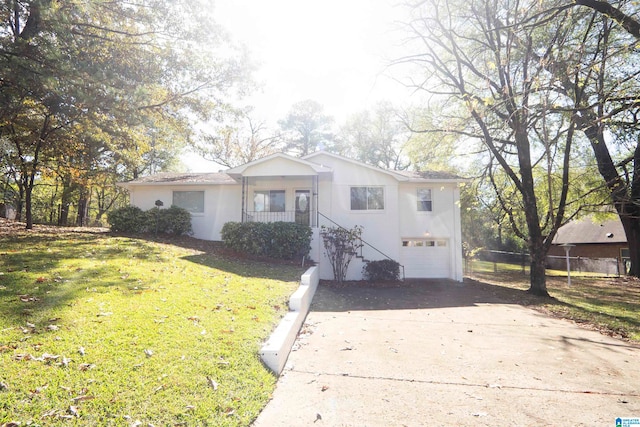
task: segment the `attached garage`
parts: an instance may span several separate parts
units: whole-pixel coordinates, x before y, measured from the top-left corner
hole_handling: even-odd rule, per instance
[[[402,239],[401,256],[401,263],[405,268],[405,278],[451,278],[451,266],[449,242],[447,239],[409,238]]]

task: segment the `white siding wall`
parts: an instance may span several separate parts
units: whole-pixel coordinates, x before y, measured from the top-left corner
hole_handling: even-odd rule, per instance
[[[449,273],[445,276],[454,280],[462,281],[462,259],[461,234],[459,226],[460,217],[459,200],[459,190],[457,185],[452,183],[437,183],[429,184],[401,183],[400,188],[399,208],[400,214],[400,238],[419,238],[442,239],[447,241],[449,261]],[[430,188],[432,192],[432,212],[417,211],[417,192],[418,188]],[[444,276],[438,272],[437,277]]]
[[[171,206],[173,198],[173,191],[204,191],[204,213],[192,213],[192,225],[194,233],[194,237],[205,240],[221,240],[220,231],[224,223],[231,221],[241,221],[241,192],[240,185],[194,186],[166,186],[150,185],[148,186],[136,186],[130,189],[130,198],[131,204],[145,210],[155,207],[155,200],[162,200],[165,208]]]
[[[370,244],[393,259],[399,260],[399,250],[398,235],[399,231],[398,204],[398,183],[395,178],[383,172],[329,156],[318,155],[311,160],[330,167],[334,170],[332,179],[321,179],[319,185],[319,211],[347,229],[357,225],[363,226],[363,239]],[[355,186],[379,186],[384,188],[384,210],[361,211],[351,210],[350,190]],[[358,280],[362,278],[362,271],[363,263],[358,259],[354,258],[349,269],[347,280]],[[331,268],[322,248],[324,262],[320,270],[321,278],[326,279],[332,279],[332,273]],[[384,259],[383,255],[365,245],[363,252],[364,258],[370,260]],[[330,222],[321,217],[320,225],[332,226]]]

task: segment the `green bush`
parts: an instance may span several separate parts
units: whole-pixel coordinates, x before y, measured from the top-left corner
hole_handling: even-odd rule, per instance
[[[127,207],[119,208],[107,214],[107,219],[112,231],[116,232],[133,233],[138,233],[146,231],[146,227],[148,222],[146,213],[136,206],[125,206]]]
[[[400,277],[400,264],[394,260],[384,259],[385,260],[369,261],[363,268],[363,273],[365,280],[374,282],[383,281],[397,281]]]
[[[229,222],[224,224],[221,232],[222,238],[226,246],[234,251],[254,255],[288,260],[307,255],[310,249],[312,232],[309,226],[294,223],[282,222],[265,223],[253,222],[242,223],[234,222]]]
[[[173,205],[167,209],[152,208],[146,212],[135,206],[127,206],[116,210],[108,214],[107,219],[112,231],[116,232],[133,233],[157,232],[158,233],[180,235],[192,233],[191,214],[186,210]]]
[[[179,235],[188,234],[192,234],[192,229],[191,216],[190,212],[185,209],[172,205],[169,209],[164,209],[154,208],[148,211],[147,210],[149,225],[150,223],[149,231],[155,230],[155,221],[157,221],[157,233]]]

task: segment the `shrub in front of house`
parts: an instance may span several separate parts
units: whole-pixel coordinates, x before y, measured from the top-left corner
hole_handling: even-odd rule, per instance
[[[363,268],[363,275],[365,280],[373,282],[390,281],[398,281],[400,278],[400,264],[393,260],[386,259],[382,260],[372,261],[367,262]]]
[[[126,206],[108,213],[107,220],[112,230],[110,231],[128,233],[138,233],[146,231],[147,220],[145,212],[135,206]]]
[[[297,223],[281,222],[266,223],[254,222],[239,223],[235,222],[229,222],[224,224],[221,234],[226,247],[240,253],[289,260],[304,256],[309,253],[312,234],[311,227]]]
[[[192,234],[191,213],[185,209],[172,205],[170,208],[166,209],[153,208],[146,212],[149,216],[148,222],[150,226],[148,231],[154,231],[154,224],[157,219],[157,233],[179,235]]]
[[[181,235],[192,233],[191,214],[185,209],[173,206],[167,209],[160,209],[156,207],[144,212],[140,208],[133,206],[127,206],[113,211],[108,214],[107,219],[112,231],[116,232],[131,233],[150,233],[155,232],[165,234]]]

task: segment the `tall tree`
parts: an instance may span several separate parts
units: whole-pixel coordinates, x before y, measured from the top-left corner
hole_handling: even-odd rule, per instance
[[[149,129],[160,124],[187,131],[189,121],[197,114],[205,115],[220,108],[225,95],[242,75],[241,58],[224,55],[223,41],[207,13],[194,1],[145,0],[135,3],[120,1],[57,2],[50,0],[2,0],[0,4],[2,30],[0,34],[0,137],[10,143],[18,181],[24,188],[25,214],[28,229],[32,226],[31,198],[39,171],[45,164],[60,155],[73,140],[75,123],[91,121],[96,128],[119,139],[109,149],[126,159],[136,172],[139,168],[139,161],[150,149],[152,138]]]
[[[578,127],[589,140],[599,171],[609,191],[610,199],[620,219],[626,234],[630,258],[630,275],[640,277],[640,126],[638,119],[640,112],[640,54],[637,47],[640,25],[637,4],[633,16],[604,2],[596,1],[575,1],[580,5],[588,6],[594,10],[581,25],[574,27],[577,34],[574,42],[562,45],[562,52],[570,51],[572,62],[559,58],[549,64],[548,69],[558,77],[559,95],[566,99],[565,103],[572,106]],[[631,3],[623,1],[618,6],[635,8]]]
[[[285,118],[279,122],[286,144],[285,149],[293,154],[300,156],[304,156],[313,152],[330,144],[333,136],[331,128],[333,120],[330,116],[324,114],[324,110],[321,104],[312,100],[303,100],[293,105]]]
[[[330,146],[331,150],[347,157],[353,158],[384,169],[401,170],[407,169],[411,164],[406,153],[407,144],[411,137],[411,133],[402,120],[401,113],[389,102],[380,102],[370,110],[366,110],[352,115],[340,129],[336,143]]]
[[[505,212],[516,235],[525,240],[530,253],[530,293],[548,296],[545,272],[546,255],[558,228],[563,224],[569,188],[569,168],[576,127],[573,116],[553,109],[555,99],[554,82],[545,68],[546,62],[564,41],[567,29],[576,24],[575,17],[566,12],[564,20],[548,21],[544,13],[550,6],[543,1],[473,0],[465,2],[426,0],[413,8],[414,19],[408,24],[413,36],[415,53],[400,60],[396,64],[410,64],[417,67],[420,74],[408,84],[421,91],[460,106],[457,123],[466,125],[451,130],[471,141],[480,141],[488,152],[487,157],[510,181],[517,199],[509,198],[497,191],[496,198]],[[520,227],[517,219],[520,212],[524,215],[524,227]]]
[[[251,115],[251,111],[241,111],[235,115],[227,118],[228,123],[218,126],[213,133],[208,132],[194,143],[195,150],[205,159],[230,168],[241,165],[283,150],[284,146],[282,137],[278,132],[268,129],[264,122],[255,120]]]

